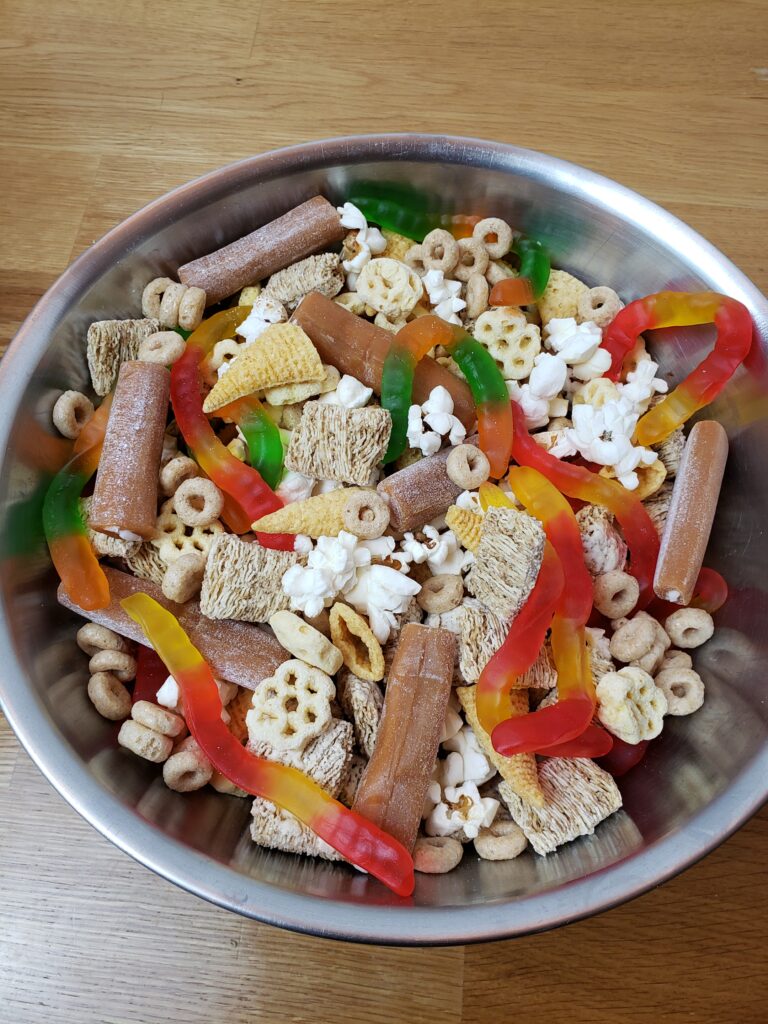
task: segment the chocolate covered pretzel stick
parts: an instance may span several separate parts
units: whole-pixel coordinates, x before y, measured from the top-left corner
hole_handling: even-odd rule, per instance
[[[728,437],[722,425],[715,421],[700,421],[692,428],[681,458],[675,481],[654,578],[654,591],[658,597],[676,604],[686,605],[690,603],[703,562],[717,505],[728,452]]]
[[[89,525],[96,531],[132,541],[153,538],[156,523],[158,479],[168,410],[170,375],[165,367],[157,363],[131,361],[121,364],[89,512]]]
[[[338,212],[324,197],[316,196],[245,236],[214,252],[181,266],[177,274],[183,284],[202,288],[206,293],[208,305],[213,304],[243,288],[268,276],[307,256],[342,240],[346,232],[342,226]]]
[[[94,611],[85,611],[71,601],[60,585],[58,591],[59,603],[87,619],[108,627],[116,633],[143,644],[147,642],[141,629],[123,610],[120,603],[122,599],[138,592],[146,593],[176,616],[193,643],[199,650],[218,678],[253,689],[264,679],[270,677],[281,663],[289,659],[289,655],[275,639],[257,626],[233,620],[214,621],[203,616],[196,601],[180,605],[165,598],[159,586],[112,568],[103,567],[110,587],[111,602],[107,607]]]
[[[412,849],[415,842],[430,779],[434,766],[452,684],[456,642],[455,636],[445,629],[409,624],[403,628],[388,678],[385,700],[374,750],[357,790],[353,809],[399,840],[408,850]]]
[[[392,341],[392,333],[366,321],[319,293],[311,293],[301,301],[291,320],[302,327],[313,343],[323,362],[333,365],[343,373],[351,375],[380,394],[383,365]],[[421,404],[428,399],[433,388],[441,385],[448,390],[454,400],[454,413],[468,430],[476,419],[475,407],[468,385],[430,357],[424,357],[416,366],[413,391],[413,402]]]

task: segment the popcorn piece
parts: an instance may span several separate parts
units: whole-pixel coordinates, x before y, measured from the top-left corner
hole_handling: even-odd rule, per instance
[[[364,407],[369,402],[373,395],[373,389],[366,386],[349,374],[344,374],[340,379],[335,389],[323,395],[319,400],[323,404],[338,405],[347,409],[355,409]]]
[[[152,316],[144,319],[110,320],[94,322],[88,329],[86,343],[87,359],[93,388],[97,395],[105,397],[113,388],[117,380],[119,369],[123,362],[137,359],[140,345],[150,335],[160,330],[160,321]]]
[[[341,218],[342,227],[351,229],[345,239],[342,254],[344,258],[343,267],[347,274],[347,286],[351,289],[355,289],[360,272],[373,256],[383,254],[387,247],[387,240],[377,228],[369,226],[363,213],[354,204],[347,202],[341,207],[337,208]]]
[[[397,623],[396,615],[405,611],[413,597],[420,591],[420,585],[396,570],[384,565],[368,565],[358,570],[355,584],[350,588],[343,590],[346,602],[367,616],[373,633],[380,643],[385,643]]]
[[[605,466],[612,466],[619,481],[628,489],[637,489],[639,481],[635,469],[641,465],[648,465],[656,461],[656,453],[649,449],[633,445],[631,440],[640,414],[634,406],[623,394],[617,402],[607,402],[599,411],[588,405],[573,405],[573,428],[567,431],[568,438],[586,460]]]
[[[250,344],[246,346],[232,363],[227,373],[222,376],[205,399],[203,408],[206,413],[211,413],[243,396],[277,386],[323,380],[325,374],[318,354],[305,332],[295,324],[272,324]]]
[[[448,510],[445,517],[446,524],[456,537],[459,542],[466,550],[474,552],[478,548],[480,541],[483,516],[477,512],[472,511],[453,505]]]
[[[476,687],[459,687],[456,691],[468,721],[481,748],[492,764],[515,794],[532,806],[542,806],[543,801],[542,791],[538,780],[536,756],[532,754],[516,754],[509,758],[497,753],[492,744],[491,739],[480,723],[476,709]],[[515,689],[510,692],[510,718],[529,713],[529,699],[527,689]]]
[[[544,804],[540,807],[532,807],[514,793],[508,783],[500,783],[499,792],[508,807],[513,819],[521,829],[535,851],[542,856],[552,852],[560,846],[581,836],[594,834],[595,827],[622,806],[621,794],[612,777],[589,759],[546,758],[539,764],[539,779],[544,795]]]
[[[202,614],[213,619],[234,619],[252,622],[265,622],[276,612],[288,606],[288,597],[281,585],[282,578],[288,569],[297,563],[297,553],[266,549],[255,543],[248,543],[233,535],[219,533],[211,546],[204,575],[200,603]]]
[[[319,670],[294,659],[282,664],[270,678],[264,680],[255,692],[246,719],[250,743],[266,742],[277,750],[303,750],[309,742],[325,731],[332,719],[330,702],[335,696],[335,688],[331,678]]]
[[[659,458],[646,465],[640,464],[636,466],[634,473],[637,479],[637,485],[633,490],[636,497],[642,501],[656,493],[664,483],[666,476],[666,468]],[[616,479],[616,470],[610,466],[604,466],[600,471],[600,475],[610,479]]]
[[[550,320],[545,330],[545,340],[548,348],[559,355],[567,364],[573,367],[591,360],[598,351],[602,337],[602,331],[590,321],[577,324],[574,318],[555,318]],[[600,373],[592,374],[597,378],[610,367],[610,354],[603,350],[603,360],[606,364]]]
[[[249,346],[266,331],[270,325],[287,321],[288,315],[284,306],[272,296],[264,293],[256,297],[249,315],[236,329],[236,333],[244,339],[244,345]],[[247,305],[252,303],[240,301],[239,305]]]
[[[518,380],[528,377],[533,367],[535,357],[541,352],[541,341],[539,328],[529,323],[520,309],[516,307],[497,307],[483,312],[477,319],[474,330],[474,337],[483,344],[499,365],[506,380]]]
[[[294,471],[287,470],[275,493],[287,504],[304,501],[310,497],[316,483],[315,479]]]
[[[486,664],[502,645],[509,631],[509,621],[497,615],[476,602],[465,602],[462,606],[462,610],[459,648],[460,670],[465,680],[470,683],[476,683]]]
[[[266,800],[257,797],[254,801],[252,807],[251,837],[256,844],[271,849],[307,856],[315,856],[332,861],[340,861],[343,857],[294,816]]]
[[[330,676],[334,675],[341,667],[343,663],[342,652],[336,647],[318,630],[290,611],[282,610],[271,616],[269,623],[279,643],[295,657],[314,667],[318,668]]]
[[[300,501],[296,501],[256,521],[252,526],[255,531],[269,533],[280,533],[303,534],[315,539],[322,537],[336,537],[345,527],[343,513],[351,497],[359,492],[358,488],[341,488]]]
[[[296,768],[308,775],[333,797],[337,797],[345,785],[353,757],[354,736],[352,724],[338,719],[331,719],[326,728],[315,738],[310,740],[302,750],[279,748],[262,739],[249,740],[248,749],[257,756]]]
[[[383,257],[369,260],[361,270],[357,282],[357,292],[371,307],[391,320],[403,319],[412,311],[422,294],[422,286],[418,275],[405,264],[389,258]]]
[[[607,402],[617,401],[621,395],[618,387],[613,381],[603,377],[597,377],[579,386],[573,394],[573,404],[586,404],[600,410]]]
[[[372,470],[385,454],[391,430],[391,417],[387,410],[379,408],[344,409],[340,407],[316,402],[306,402],[299,426],[293,432],[285,459],[286,467],[320,479],[366,485],[370,479]]]
[[[527,599],[536,581],[543,556],[545,534],[541,525],[529,515],[509,508],[492,507],[486,512],[481,530],[481,541],[475,553],[475,562],[467,577],[467,585],[470,591],[492,611],[507,620],[515,616]]]
[[[438,574],[459,574],[472,562],[471,557],[460,550],[456,537],[451,531],[440,533],[435,526],[427,524],[422,532],[426,540],[418,541],[412,533],[406,532],[402,545],[402,550],[407,559],[418,564],[426,562],[431,573]]]
[[[663,691],[654,682],[651,676],[640,668],[628,666],[617,671],[604,675],[597,686],[598,718],[608,731],[627,743],[633,744],[652,739],[659,735],[663,726],[663,718],[667,710],[667,701]]]
[[[297,564],[291,566],[282,578],[282,589],[290,599],[291,608],[302,612],[310,617],[320,614],[326,603],[343,590],[352,588],[356,584],[358,568],[371,564],[371,552],[358,543],[358,538],[342,530],[336,538],[326,537],[319,538],[316,547],[308,552],[306,566]]]
[[[457,325],[461,323],[457,314],[466,307],[466,302],[460,297],[461,287],[461,281],[445,280],[443,270],[436,268],[430,268],[422,279],[422,284],[427,293],[435,315],[448,322]],[[455,253],[458,260],[458,246]]]
[[[614,526],[614,517],[608,510],[598,506],[586,505],[575,514],[581,535],[586,567],[592,576],[623,570],[626,563],[627,545]]]
[[[570,274],[562,270],[552,270],[545,290],[537,304],[542,323],[545,327],[554,318],[573,318],[577,316],[580,300],[589,290],[588,286]]]
[[[376,741],[383,704],[383,698],[380,688],[373,682],[360,678],[348,671],[341,674],[337,689],[340,702],[345,713],[351,720],[357,744],[368,759],[372,756]]]
[[[482,828],[490,826],[499,808],[499,802],[491,798],[481,797],[476,785],[472,782],[467,782],[460,786],[445,788],[442,801],[436,805],[426,819],[425,828],[428,835],[437,836],[455,836],[460,833],[462,838],[468,840],[475,839]]]
[[[286,310],[293,311],[301,300],[311,292],[318,292],[330,299],[337,295],[344,285],[344,277],[338,255],[334,253],[323,253],[319,255],[310,256],[279,271],[271,276],[263,294],[276,300],[284,306]]]
[[[330,626],[332,639],[337,649],[341,652],[344,663],[357,677],[375,683],[383,678],[385,666],[381,645],[364,619],[349,606],[337,602],[330,611]]]

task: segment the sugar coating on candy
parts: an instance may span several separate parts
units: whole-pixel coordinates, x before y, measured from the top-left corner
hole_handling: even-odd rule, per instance
[[[476,687],[459,687],[456,691],[469,724],[483,752],[515,794],[532,806],[541,807],[545,801],[538,779],[536,758],[534,754],[518,754],[508,757],[499,754],[494,748],[489,735],[480,724],[476,709]],[[529,698],[527,690],[518,690],[510,692],[509,709],[509,717],[518,717],[529,712]]]
[[[544,552],[545,533],[540,523],[531,516],[510,508],[490,507],[483,520],[480,543],[475,553],[475,562],[466,579],[468,589],[491,610],[508,621],[517,614],[527,599],[536,581]]]
[[[252,840],[258,845],[270,849],[333,861],[339,861],[343,859],[333,848],[322,840],[310,829],[290,813],[277,807],[269,801],[259,797],[253,800],[250,832]]]
[[[110,587],[111,602],[107,608],[86,612],[69,599],[61,585],[57,591],[58,602],[84,617],[107,627],[122,636],[146,645],[146,638],[142,630],[120,606],[121,599],[143,591],[176,616],[192,642],[209,664],[216,677],[254,690],[262,680],[270,676],[286,658],[286,653],[274,638],[256,626],[244,622],[228,621],[214,621],[202,615],[198,603],[194,601],[179,606],[165,598],[159,586],[148,580],[142,580],[110,567],[103,567]]]
[[[265,759],[294,767],[308,775],[332,796],[336,798],[346,783],[352,761],[354,746],[353,726],[348,722],[333,718],[322,733],[310,741],[301,751],[281,749],[264,740],[256,739],[248,741],[248,749],[254,754]]]
[[[459,665],[462,676],[468,683],[476,683],[487,663],[504,642],[511,626],[508,621],[476,602],[467,601],[461,606],[460,613],[459,652]]]
[[[206,397],[203,406],[205,413],[211,413],[239,398],[274,387],[311,381],[317,382],[322,381],[325,375],[319,355],[304,331],[293,324],[276,323],[268,326],[252,343],[242,346],[240,352]]]
[[[532,806],[521,799],[507,782],[500,783],[498,789],[512,816],[536,852],[541,855],[551,853],[560,846],[581,836],[593,834],[597,825],[623,806],[621,793],[610,775],[591,760],[578,758],[544,758],[538,765],[538,776],[545,800],[543,807]]]
[[[299,560],[295,552],[267,549],[256,543],[248,543],[231,534],[218,534],[212,543],[206,565],[200,600],[202,614],[212,619],[232,619],[250,622],[265,622],[277,611],[287,608],[289,601],[281,586],[282,575]]]
[[[317,402],[306,402],[299,425],[293,432],[285,458],[285,467],[311,477],[364,486],[370,479],[371,473],[386,451],[391,431],[391,417],[387,410],[376,407],[353,409]]]
[[[312,292],[317,292],[331,299],[340,292],[344,284],[344,276],[338,254],[333,253],[324,253],[306,258],[276,273],[271,276],[263,294],[281,303],[290,313],[306,295]]]
[[[357,745],[367,758],[371,757],[375,746],[383,704],[383,696],[380,688],[376,683],[361,679],[347,670],[341,673],[337,681],[337,692],[342,708],[352,724]]]
[[[255,281],[259,281],[301,259],[342,240],[345,232],[336,209],[323,197],[316,196],[245,236],[214,252],[179,267],[179,279],[185,284],[197,286],[205,290],[209,304],[215,303]]]
[[[137,359],[140,345],[148,337],[160,329],[160,321],[154,318],[110,320],[94,322],[88,329],[86,341],[86,354],[93,387],[97,395],[105,397],[113,388],[117,380],[119,369],[123,362]]]

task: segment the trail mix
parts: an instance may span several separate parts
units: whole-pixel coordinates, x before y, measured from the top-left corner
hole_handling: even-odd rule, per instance
[[[670,715],[690,715],[703,704],[705,687],[688,653],[709,639],[728,588],[703,562],[729,446],[717,422],[699,420],[686,437],[684,423],[717,395],[749,352],[752,325],[745,307],[724,295],[662,292],[627,304],[608,286],[593,287],[550,265],[545,248],[497,217],[437,216],[397,186],[358,187],[339,209],[318,195],[245,237],[145,285],[141,318],[92,323],[85,342],[93,396],[65,391],[53,406],[53,425],[73,446],[45,496],[44,525],[63,605],[87,619],[76,640],[89,659],[88,697],[99,714],[120,724],[118,744],[161,767],[165,785],[183,794],[209,785],[232,797],[253,798],[251,836],[261,846],[356,864],[404,896],[413,891],[413,870],[438,874],[456,867],[469,845],[484,860],[509,860],[531,847],[542,856],[593,830],[623,804],[614,777],[640,761]],[[712,353],[672,391],[644,346],[646,329],[714,323],[718,336]]]

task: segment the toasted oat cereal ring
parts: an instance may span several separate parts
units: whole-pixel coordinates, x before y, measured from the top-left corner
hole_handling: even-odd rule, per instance
[[[500,218],[491,217],[480,220],[473,228],[473,238],[481,242],[485,248],[489,256],[494,259],[500,259],[510,252],[512,243],[513,233],[509,224]]]
[[[425,272],[427,269],[424,263],[424,254],[422,245],[416,243],[407,250],[403,258],[403,262],[412,269],[420,273]]]
[[[194,460],[186,456],[178,455],[170,460],[161,470],[159,480],[162,493],[168,496],[173,496],[180,485],[185,481],[198,476],[200,472],[198,465]]]
[[[279,643],[292,655],[332,676],[340,669],[343,663],[342,653],[324,634],[294,613],[283,609],[270,616],[269,623]]]
[[[615,619],[628,615],[635,607],[639,598],[639,584],[634,577],[622,571],[614,570],[597,576],[593,582],[593,589],[594,605],[597,610],[610,619]]]
[[[214,381],[220,376],[219,371],[223,365],[227,365],[237,358],[242,351],[244,346],[243,343],[231,338],[227,338],[216,343],[208,357],[204,360],[206,368],[210,370]]]
[[[131,710],[131,716],[134,721],[159,734],[172,738],[179,737],[186,727],[184,719],[180,716],[164,708],[145,700],[139,700],[134,703]]]
[[[175,752],[163,764],[163,780],[169,788],[178,792],[192,792],[202,788],[211,781],[213,770],[211,763],[203,754],[188,749]]]
[[[201,588],[205,569],[206,557],[202,552],[187,552],[172,562],[166,569],[161,586],[162,591],[165,597],[179,604],[183,604],[193,599],[199,592]]]
[[[122,683],[128,682],[136,678],[137,662],[130,654],[121,651],[108,649],[95,652],[89,662],[89,671],[92,673],[107,672],[111,673]]]
[[[463,581],[460,575],[444,573],[432,576],[426,579],[416,597],[418,604],[424,611],[434,614],[441,614],[457,607],[461,604],[464,593]]]
[[[661,670],[665,670],[674,667],[681,668],[692,668],[692,657],[686,652],[674,649],[665,652],[661,665]]]
[[[458,243],[451,233],[443,229],[438,228],[428,233],[421,244],[421,257],[423,265],[427,270],[441,270],[446,277],[450,274],[458,264],[460,255]]]
[[[206,294],[203,289],[193,286],[188,286],[182,296],[178,308],[178,324],[183,330],[193,331],[202,321],[206,303]]]
[[[601,286],[588,289],[579,296],[577,307],[577,320],[582,321],[591,321],[601,328],[607,327],[623,307],[623,304],[615,291],[607,286]]]
[[[457,486],[465,490],[475,490],[483,483],[487,481],[490,475],[490,464],[488,458],[478,447],[468,444],[460,444],[451,449],[446,461],[446,472],[450,480]]]
[[[168,330],[155,332],[147,336],[140,344],[137,358],[141,361],[159,363],[166,366],[170,366],[180,358],[186,348],[186,342],[176,331]]]
[[[619,661],[627,664],[643,657],[653,648],[657,636],[649,618],[640,618],[639,616],[620,625],[610,640],[610,652],[612,657]]]
[[[172,281],[165,290],[161,299],[158,318],[163,326],[171,328],[179,325],[179,312],[180,304],[186,290],[186,286]]]
[[[484,275],[489,264],[489,254],[484,244],[475,238],[463,238],[458,241],[459,255],[459,260],[453,272],[454,278],[467,283],[473,274]]]
[[[335,697],[335,687],[327,673],[293,658],[280,665],[273,675],[261,683],[253,695],[251,706],[246,715],[247,731],[252,742],[263,740],[280,750],[302,750],[310,741],[324,732],[332,720],[331,700]]]
[[[331,609],[329,616],[331,635],[334,644],[341,651],[344,663],[357,677],[373,682],[378,682],[383,678],[385,671],[385,662],[381,645],[363,617],[346,604],[336,603]]]
[[[654,682],[665,695],[667,699],[667,713],[674,716],[683,716],[693,713],[702,706],[705,694],[703,681],[697,672],[690,668],[675,666],[663,669],[656,676]]]
[[[526,836],[517,824],[510,819],[498,819],[487,828],[482,828],[474,841],[475,850],[482,859],[492,861],[511,860],[520,855],[526,848],[528,844]]]
[[[200,477],[195,477],[182,482],[176,490],[173,496],[173,507],[176,514],[184,525],[194,528],[201,528],[208,527],[218,519],[223,509],[223,494],[211,480]]]
[[[420,873],[437,874],[447,873],[455,868],[461,861],[463,854],[463,847],[460,841],[447,836],[436,836],[432,837],[420,836],[416,841],[413,851],[414,869]]]
[[[85,425],[94,414],[94,407],[91,401],[82,393],[69,389],[59,396],[52,410],[52,421],[57,430],[65,437],[72,440],[76,439]]]
[[[144,316],[159,319],[160,310],[162,297],[168,287],[174,283],[170,278],[164,277],[158,277],[149,282],[144,289],[142,295],[142,311]]]
[[[664,627],[670,639],[677,647],[685,649],[694,649],[709,640],[714,631],[714,624],[711,614],[704,609],[692,608],[683,608],[674,612],[665,620]]]
[[[129,648],[128,640],[106,627],[93,622],[88,622],[77,631],[76,638],[77,645],[91,658],[99,651],[116,651],[127,652]]]
[[[466,315],[469,320],[474,320],[488,309],[489,291],[489,286],[488,282],[484,276],[479,274],[471,274],[465,288]]]
[[[104,671],[99,671],[90,676],[87,689],[88,697],[99,714],[103,717],[113,721],[119,721],[129,717],[131,709],[131,697],[128,691],[121,681],[112,673]]]
[[[173,742],[170,737],[161,734],[131,719],[127,719],[121,726],[117,739],[118,744],[145,759],[154,763],[162,763],[169,757],[173,748]]]
[[[349,497],[342,511],[343,529],[364,540],[376,539],[382,536],[389,525],[390,519],[390,511],[387,503],[376,491],[362,490],[355,490]]]

